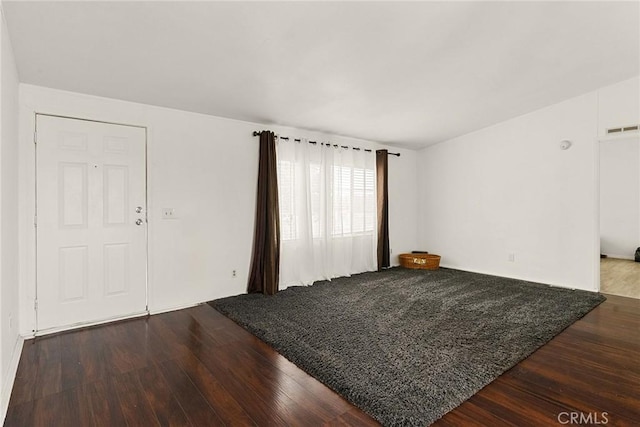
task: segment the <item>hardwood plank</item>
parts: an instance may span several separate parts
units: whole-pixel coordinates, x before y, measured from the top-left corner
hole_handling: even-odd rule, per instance
[[[33,425],[40,426],[62,426],[61,421],[66,423],[68,415],[62,411],[65,409],[61,403],[61,400],[59,394],[54,394],[34,401],[32,418]]]
[[[264,343],[260,342],[259,344],[252,346],[244,346],[245,351],[250,351],[259,355],[275,369],[280,370],[294,381],[308,393],[310,393],[318,404],[323,405],[334,413],[353,411],[353,405],[339,395],[335,393],[327,386],[318,380],[308,374]],[[300,389],[293,392],[299,393]]]
[[[263,378],[255,371],[255,367],[241,361],[235,351],[227,345],[221,346],[217,343],[206,343],[207,334],[197,332],[191,334],[195,350],[194,354],[213,375],[223,383],[230,394],[242,407],[245,412],[259,425],[285,424],[293,422],[297,424],[306,421],[300,419],[299,410],[282,391],[278,389],[278,384],[274,384]],[[171,317],[172,322],[167,322],[168,327],[172,328],[177,334],[182,335],[197,330],[192,327],[193,320],[188,315],[174,312]],[[271,401],[274,405],[268,405]],[[256,338],[251,336],[252,340]]]
[[[4,426],[33,426],[34,424],[33,417],[34,413],[33,409],[34,405],[34,400],[30,400],[24,403],[12,404],[9,405],[5,419]]]
[[[129,427],[140,426],[158,425],[159,424],[152,407],[146,397],[145,391],[139,381],[135,371],[119,375],[113,378],[114,387],[119,400],[121,409],[127,424]]]
[[[210,346],[205,333],[200,326],[199,322],[192,317],[183,313],[173,312],[171,318],[172,322],[167,322],[167,327],[173,328],[176,333],[182,335],[188,332],[192,334],[194,347],[198,348],[197,355],[209,369],[216,369],[220,366],[233,366],[234,378],[224,382],[225,386],[239,382],[248,386],[259,400],[277,402],[277,412],[284,412],[277,418],[289,419],[306,424],[320,423],[324,420],[332,417],[334,413],[331,408],[327,409],[323,399],[315,399],[314,405],[306,405],[299,403],[296,397],[307,392],[296,383],[287,375],[269,367],[267,361],[258,354],[249,351],[245,348],[234,346],[235,342],[224,346],[224,351],[219,351],[219,346]],[[244,400],[245,391],[238,393],[239,399]],[[246,411],[255,410],[255,405],[250,409],[244,407]],[[251,335],[250,339],[252,342],[257,339]],[[255,344],[264,345],[259,339]],[[264,413],[256,416],[259,421]],[[237,365],[241,365],[243,369],[239,369]],[[267,412],[269,407],[263,407]]]
[[[126,424],[126,422],[115,387],[111,378],[84,385],[81,390],[85,393],[87,404],[94,418],[94,422],[97,427],[122,426]]]
[[[606,412],[612,407],[616,407],[616,413],[622,417],[631,419],[640,417],[640,400],[637,393],[621,394],[619,390],[630,390],[639,389],[637,381],[616,382],[607,379],[603,372],[600,376],[591,374],[588,370],[581,369],[576,365],[564,364],[560,366],[549,365],[548,360],[531,361],[525,366],[533,373],[526,378],[520,374],[517,378],[527,383],[524,387],[535,393],[549,397],[566,406],[583,410]],[[522,373],[522,366],[516,372]],[[583,405],[579,402],[589,402]]]
[[[69,390],[55,394],[50,395],[34,401],[33,412],[33,425],[38,426],[64,427],[72,425],[82,425],[83,421],[87,425],[92,425],[91,418],[87,419],[88,412],[84,410],[80,411],[80,401],[78,397],[77,390]]]
[[[462,403],[459,407],[446,414],[431,425],[439,427],[449,426],[456,427],[479,426],[503,426],[512,425],[501,418],[499,413],[494,413],[483,407],[476,404],[476,399],[472,398]]]
[[[234,336],[234,340],[225,341],[224,347],[226,354],[233,354],[237,357],[243,357],[247,359],[247,363],[258,368],[260,373],[266,382],[278,381],[280,388],[290,397],[298,396],[302,393],[312,393],[317,406],[333,413],[350,410],[353,406],[347,402],[314,378],[309,376],[276,352],[270,347],[250,334],[238,336]],[[195,322],[188,320],[189,324],[198,324],[206,326],[204,331],[215,331],[217,335],[226,333],[228,328],[218,326],[214,330],[214,325],[209,322],[213,318],[207,315],[209,311],[193,310],[188,313]],[[215,351],[216,347],[210,347],[210,341],[200,337],[202,347],[209,351]],[[176,327],[179,323],[174,317],[170,327]],[[253,345],[246,345],[247,341]],[[206,358],[206,354],[199,357]]]
[[[67,404],[69,407],[70,420],[71,424],[76,423],[81,426],[88,426],[95,425],[94,414],[90,405],[87,399],[87,395],[81,386],[68,391]]]
[[[262,359],[261,363],[269,363],[270,370],[281,371],[287,376],[279,378],[294,380],[296,384],[289,382],[290,396],[299,396],[303,388],[305,393],[309,393],[317,404],[334,413],[339,413],[353,410],[353,406],[326,386],[316,379],[310,376],[275,351],[269,346],[251,334],[242,334],[228,335],[228,339],[224,340],[229,350],[233,348],[233,352],[249,351]],[[227,331],[233,331],[237,326],[234,322],[218,313],[216,316],[210,316],[210,310],[190,310],[189,315],[206,327],[205,331],[215,331],[214,335],[227,334]]]
[[[514,387],[508,382],[504,382],[498,387],[487,387],[470,399],[473,404],[489,411],[493,416],[497,416],[501,421],[513,425],[547,425],[552,424],[556,421],[553,414],[558,414],[567,409],[562,403],[542,398]],[[523,411],[527,413],[527,417],[525,421],[522,416]]]
[[[160,316],[153,316],[149,319],[147,324],[150,332],[163,344],[162,352],[163,356],[160,362],[177,359],[184,357],[189,357],[192,353],[197,351],[198,349],[188,334],[177,334],[166,324],[171,323],[164,320],[169,318],[170,312]]]
[[[9,407],[33,401],[35,393],[35,387],[37,372],[37,358],[38,348],[34,345],[35,339],[25,340],[14,383],[10,400]]]
[[[321,401],[317,401],[312,405],[308,405],[296,396],[309,394],[286,375],[280,371],[272,369],[261,360],[248,352],[236,350],[218,353],[215,361],[224,366],[228,366],[239,363],[244,369],[236,369],[235,373],[240,380],[253,390],[266,402],[272,402],[276,403],[270,407],[272,411],[277,411],[283,419],[288,420],[299,425],[317,425],[334,415],[325,407]]]
[[[277,404],[275,407],[269,404],[269,398],[274,399],[270,401],[277,402],[277,396],[261,396],[254,388],[249,386],[245,381],[246,376],[237,374],[240,369],[245,369],[238,366],[231,367],[225,363],[219,363],[215,357],[205,358],[202,362],[212,374],[223,384],[231,397],[238,402],[245,413],[260,426],[265,425],[282,425],[287,423]]]
[[[375,420],[365,413],[356,408],[351,408],[342,414],[323,424],[325,426],[338,426],[361,427],[366,426],[379,425]]]
[[[301,395],[308,394],[314,396],[314,405],[308,406],[304,405],[304,410],[307,411],[320,419],[330,419],[336,412],[343,411],[347,411],[351,405],[341,399],[329,399],[324,397],[327,395],[333,395],[333,393],[327,393],[328,389],[322,388],[323,393],[314,395],[309,388],[303,386],[292,378],[277,362],[283,358],[272,351],[271,355],[278,356],[274,362],[257,352],[235,344],[236,350],[232,352],[238,357],[242,357],[245,363],[255,366],[258,374],[266,381],[273,384],[277,384],[278,388],[293,401],[297,401],[296,397]]]
[[[35,338],[33,343],[38,346],[37,357],[38,362],[43,364],[48,363],[58,363],[61,359],[61,354],[60,337],[62,334],[58,335],[53,335]]]
[[[153,363],[151,353],[149,349],[149,338],[144,333],[140,333],[139,328],[144,326],[141,320],[136,319],[128,322],[122,322],[104,330],[106,342],[103,349],[107,362],[111,365],[113,370],[118,373],[125,373],[146,367]]]
[[[143,385],[147,398],[151,405],[161,426],[190,426],[191,424],[188,419],[182,408],[174,396],[164,377],[157,367],[153,366],[142,369],[137,372],[140,383]]]
[[[167,361],[162,364],[162,373],[174,393],[190,422],[195,426],[212,426],[225,425],[214,410],[204,398],[200,392],[185,373],[181,369],[177,363],[173,361]]]
[[[85,329],[64,334],[60,336],[61,350],[61,386],[63,390],[76,387],[88,383],[104,380],[108,377],[109,370],[104,359],[104,349],[97,340],[97,336],[89,329]]]
[[[574,340],[578,339],[590,345],[576,346],[570,346],[564,345],[562,341],[553,340],[541,349],[536,357],[540,357],[549,353],[559,352],[561,356],[574,360],[581,357],[586,367],[590,367],[597,371],[604,369],[612,369],[618,372],[629,372],[635,375],[640,375],[640,364],[636,363],[632,358],[638,353],[631,350],[613,346],[606,343],[596,342],[587,338],[582,338],[578,335],[572,334],[570,339]]]
[[[257,425],[245,411],[242,407],[227,390],[203,364],[195,357],[184,358],[179,362],[180,366],[203,395],[225,424],[236,426],[244,426]]]
[[[36,368],[36,376],[34,388],[34,398],[36,399],[58,393],[62,391],[61,362],[57,361],[48,363],[39,361]]]

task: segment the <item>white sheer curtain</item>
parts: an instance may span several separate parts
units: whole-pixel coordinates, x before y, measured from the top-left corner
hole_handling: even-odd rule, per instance
[[[376,269],[376,227],[375,152],[308,143],[305,139],[299,142],[280,140],[277,147],[281,245],[280,262],[280,290],[292,285],[308,285],[317,280],[329,279]]]

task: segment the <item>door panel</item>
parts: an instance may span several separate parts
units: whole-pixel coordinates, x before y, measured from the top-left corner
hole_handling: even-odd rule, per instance
[[[146,312],[146,223],[145,130],[141,128],[57,117],[37,115],[37,124],[37,259],[38,330],[96,321]],[[135,224],[138,219],[144,220],[140,225]]]
[[[87,195],[87,165],[83,163],[60,162],[59,166],[58,195],[58,204],[60,211],[61,228],[74,227],[79,227],[86,228],[87,224],[87,208],[88,204]]]
[[[59,277],[58,282],[61,303],[84,300],[86,299],[86,289],[88,281],[88,246],[76,246],[74,247],[60,247],[58,252],[59,266]]]
[[[104,244],[105,288],[105,295],[127,294],[128,290],[128,286],[129,256],[129,245],[126,243],[118,243],[114,244]]]

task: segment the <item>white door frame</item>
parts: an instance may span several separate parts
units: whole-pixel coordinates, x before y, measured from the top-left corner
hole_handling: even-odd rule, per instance
[[[599,137],[595,139],[594,150],[594,172],[595,177],[594,182],[595,217],[594,226],[594,274],[595,288],[596,292],[600,292],[601,288],[600,277],[601,273],[600,268],[600,255],[601,251],[600,234],[600,144],[603,140]]]
[[[34,275],[35,279],[35,299],[34,310],[35,328],[32,336],[38,336],[105,323],[117,320],[145,316],[150,315],[149,308],[149,238],[148,209],[149,205],[148,196],[148,129],[146,126],[122,123],[47,113],[34,112],[34,142],[35,146],[33,159],[35,175],[34,174],[35,215],[34,219],[35,235],[35,241],[34,245],[35,249]],[[75,324],[41,330],[39,329],[38,320],[38,278],[37,274],[38,260],[38,238],[37,217],[38,213],[37,168],[37,129],[39,116],[44,116],[56,118],[77,120],[97,123],[131,127],[143,129],[145,133],[144,148],[145,206],[145,311],[140,314],[136,314],[125,316],[118,316],[111,318],[90,322],[82,322]]]

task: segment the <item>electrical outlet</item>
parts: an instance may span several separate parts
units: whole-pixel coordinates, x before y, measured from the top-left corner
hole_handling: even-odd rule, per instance
[[[174,208],[162,208],[162,218],[165,219],[177,219],[177,216]]]
[[[513,253],[509,253],[508,256],[508,261],[511,262],[515,262],[515,254]]]
[[[235,277],[233,278],[237,277],[237,275],[236,270],[232,270],[232,277]]]

